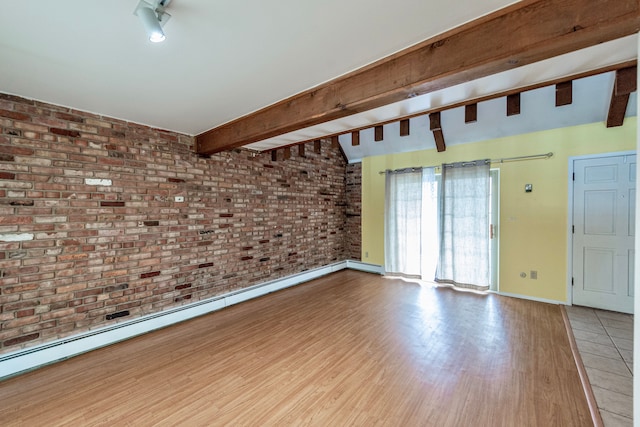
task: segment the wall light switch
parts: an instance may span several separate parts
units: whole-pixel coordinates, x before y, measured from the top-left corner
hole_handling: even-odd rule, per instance
[[[175,196],[174,200],[176,201],[174,202],[184,202],[184,196]]]
[[[532,184],[525,184],[525,192],[532,192]]]

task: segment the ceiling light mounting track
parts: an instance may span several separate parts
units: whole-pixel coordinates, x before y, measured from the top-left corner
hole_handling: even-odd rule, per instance
[[[155,43],[164,41],[166,37],[163,30],[164,26],[171,16],[165,10],[171,1],[172,0],[141,0],[134,11],[134,15],[138,16],[144,27],[150,41]]]

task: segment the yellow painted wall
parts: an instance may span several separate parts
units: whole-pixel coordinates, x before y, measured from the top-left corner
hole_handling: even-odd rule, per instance
[[[384,177],[378,171],[415,166],[428,166],[459,161],[487,158],[502,158],[553,152],[555,156],[546,160],[532,160],[491,165],[500,169],[500,227],[499,288],[503,292],[566,302],[567,278],[568,157],[599,153],[635,151],[637,119],[633,117],[625,120],[624,126],[608,129],[601,123],[564,128],[449,147],[444,153],[436,153],[436,149],[365,158],[362,163],[362,261],[384,266]],[[530,270],[538,270],[538,280],[531,280],[528,274]],[[533,193],[524,193],[525,183],[533,184]],[[520,278],[520,272],[527,272],[527,278]]]

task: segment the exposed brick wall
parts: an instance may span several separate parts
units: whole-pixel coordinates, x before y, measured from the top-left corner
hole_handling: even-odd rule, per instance
[[[193,137],[0,94],[0,354],[84,331],[91,328],[155,312],[321,266],[347,258],[345,247],[345,163],[340,153],[324,141],[320,155],[309,146],[303,158],[293,149],[291,158],[272,161],[270,153],[253,156],[247,151],[234,150],[203,159],[193,153]],[[175,201],[176,196],[184,196],[184,202]]]
[[[362,170],[361,163],[348,164],[346,168],[346,197],[347,201],[346,218],[346,249],[348,258],[354,260],[361,260],[361,215],[362,205],[361,201],[362,189]]]

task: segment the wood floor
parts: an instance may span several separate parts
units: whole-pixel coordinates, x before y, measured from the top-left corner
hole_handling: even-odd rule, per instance
[[[558,306],[491,295],[485,296],[427,287],[354,271],[342,271],[317,280],[62,362],[0,383],[0,426],[102,425],[221,425],[262,426],[266,425],[377,426],[590,426],[591,421]]]

